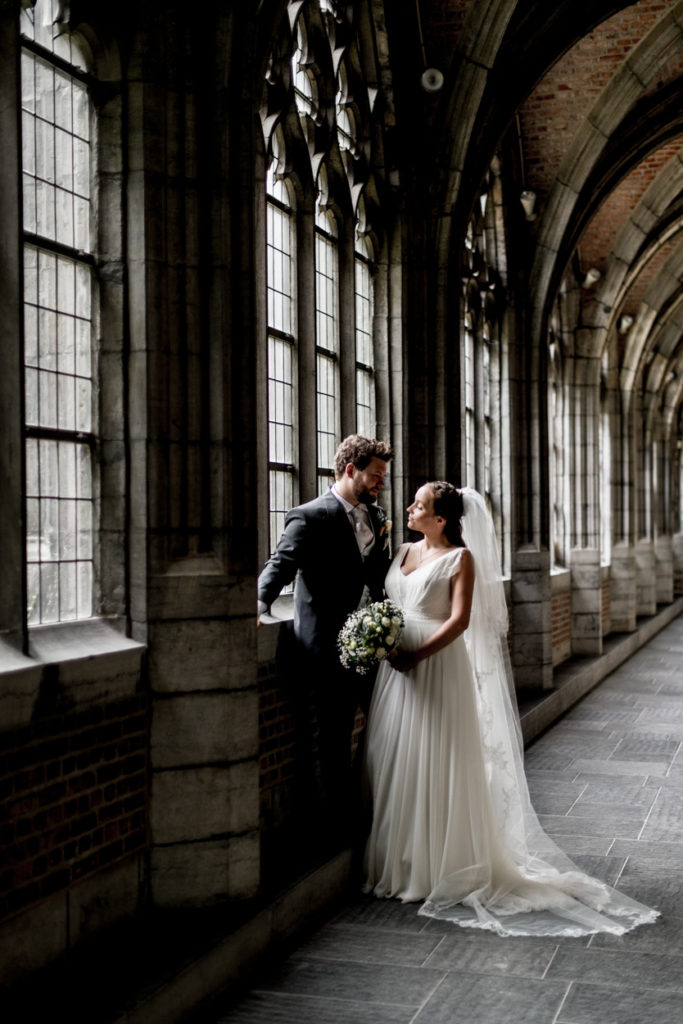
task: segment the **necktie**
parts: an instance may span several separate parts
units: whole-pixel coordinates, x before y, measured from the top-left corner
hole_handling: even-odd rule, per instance
[[[374,543],[374,534],[369,519],[369,515],[366,508],[358,504],[351,511],[351,515],[358,545],[360,551],[362,556],[366,558]]]

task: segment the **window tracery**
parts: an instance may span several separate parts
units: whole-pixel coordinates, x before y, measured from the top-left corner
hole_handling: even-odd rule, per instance
[[[328,0],[296,0],[290,4],[267,66],[261,114],[266,164],[266,231],[268,314],[268,400],[271,546],[281,527],[284,504],[309,499],[329,485],[334,451],[342,436],[355,431],[375,435],[376,393],[379,382],[375,368],[374,294],[378,247],[382,242],[383,161],[380,156],[382,107],[374,81],[367,81],[367,69],[374,59],[374,46],[367,33],[372,11]],[[290,327],[276,327],[270,305],[277,290],[275,253],[283,233],[282,217],[288,204],[290,309],[296,311]],[[275,441],[284,392],[291,406],[291,461],[281,459]],[[279,363],[283,377],[274,388],[274,329],[290,335],[291,359]],[[288,187],[289,204],[278,198],[274,190]]]
[[[500,192],[500,161],[496,160],[484,181],[468,226],[461,260],[463,293],[462,334],[463,342],[462,349],[463,455],[464,477],[467,484],[486,496],[493,510],[499,531],[502,536],[502,418],[504,414],[502,387],[503,351],[502,347],[503,281],[498,267],[505,266],[505,250],[501,216],[502,204]]]
[[[556,321],[549,331],[548,351],[549,429],[549,457],[550,461],[549,474],[551,520],[550,525],[550,551],[552,568],[562,567],[567,564],[568,494],[566,479],[568,469],[566,461],[567,441],[567,408],[564,375],[564,361],[558,326]]]

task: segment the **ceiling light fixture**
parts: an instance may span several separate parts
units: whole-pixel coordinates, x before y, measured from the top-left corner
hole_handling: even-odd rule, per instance
[[[419,0],[416,0],[416,13],[419,38],[423,61],[425,69],[420,79],[421,86],[424,91],[431,94],[440,91],[444,82],[444,77],[442,73],[439,69],[427,66],[426,54],[425,50],[420,11]]]
[[[583,280],[582,285],[583,288],[588,289],[592,288],[602,276],[601,271],[594,267],[591,267],[587,272]]]
[[[536,199],[536,193],[531,190],[523,190],[520,195],[520,199],[527,221],[533,221],[536,217],[535,209]]]

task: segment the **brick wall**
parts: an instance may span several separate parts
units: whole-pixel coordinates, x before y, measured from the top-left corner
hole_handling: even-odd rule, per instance
[[[293,791],[299,770],[297,763],[300,729],[292,696],[285,682],[278,676],[274,665],[262,666],[259,684],[259,742],[261,828],[277,828],[285,823],[295,798]]]
[[[611,599],[611,585],[609,577],[606,573],[601,582],[601,605],[602,627],[602,635],[605,636],[611,632],[610,609]]]
[[[552,636],[553,666],[557,665],[568,658],[571,654],[571,592],[568,588],[552,593]]]
[[[147,840],[146,813],[147,783],[148,713],[146,694],[98,705],[39,719],[17,732],[3,736],[4,751],[0,759],[0,834],[3,851],[3,865],[0,875],[0,920],[145,847]]]

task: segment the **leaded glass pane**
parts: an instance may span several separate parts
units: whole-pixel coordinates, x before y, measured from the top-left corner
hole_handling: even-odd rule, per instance
[[[92,448],[82,437],[92,432],[92,270],[80,254],[90,252],[90,103],[85,82],[25,49],[22,54],[22,140],[24,187],[24,230],[39,240],[24,244],[25,360],[26,420],[34,435],[59,429],[61,437],[29,436],[26,441],[28,622],[35,625],[92,615],[94,505]],[[79,47],[56,21],[63,14],[59,0],[40,0],[21,14],[22,33],[81,69],[90,63],[86,47]],[[79,253],[54,252],[54,241]]]

